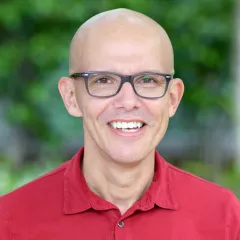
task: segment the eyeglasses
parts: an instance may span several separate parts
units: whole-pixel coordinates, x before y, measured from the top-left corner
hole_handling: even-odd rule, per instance
[[[95,97],[102,98],[106,98],[114,96],[118,94],[122,87],[124,83],[129,82],[133,88],[134,92],[139,96],[143,98],[151,99],[155,99],[160,98],[164,96],[167,90],[170,81],[174,76],[170,74],[155,73],[149,72],[145,72],[134,75],[123,75],[111,72],[92,71],[88,72],[75,73],[70,76],[71,78],[76,79],[83,78],[85,81],[86,88],[89,95]]]

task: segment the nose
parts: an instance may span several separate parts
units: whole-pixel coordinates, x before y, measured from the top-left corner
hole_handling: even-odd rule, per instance
[[[127,111],[131,111],[132,110],[140,107],[140,101],[139,96],[136,95],[132,86],[129,82],[125,82],[127,83],[124,83],[120,91],[115,97],[115,99],[114,104],[115,108],[123,108]]]

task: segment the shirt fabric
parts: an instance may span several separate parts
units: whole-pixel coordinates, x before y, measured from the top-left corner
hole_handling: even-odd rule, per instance
[[[70,160],[47,174],[0,198],[0,240],[94,240],[98,239],[111,240],[216,240],[240,240],[240,203],[231,191],[202,179],[177,168],[168,163],[156,152],[155,157],[155,174],[152,184],[140,200],[135,203],[123,216],[117,207],[94,194],[88,187],[81,171],[80,164],[85,148],[81,148],[79,152]]]

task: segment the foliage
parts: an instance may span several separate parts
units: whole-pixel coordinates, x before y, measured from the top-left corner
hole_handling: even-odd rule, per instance
[[[230,53],[232,39],[233,11],[234,5],[233,0],[217,0],[211,1],[173,0],[140,0],[118,0],[114,1],[108,0],[93,1],[75,0],[70,1],[42,0],[23,0],[1,1],[0,10],[0,29],[1,33],[0,48],[1,55],[0,62],[0,76],[1,80],[0,96],[10,99],[10,107],[7,111],[9,120],[13,124],[20,125],[30,132],[32,137],[47,140],[57,136],[57,129],[52,129],[52,117],[48,109],[56,110],[64,111],[57,91],[56,83],[61,75],[67,75],[68,48],[71,38],[78,27],[88,18],[102,11],[119,7],[127,7],[145,13],[163,25],[172,40],[175,51],[175,58],[176,74],[185,80],[187,87],[184,99],[184,107],[191,109],[199,109],[194,115],[200,114],[202,109],[205,113],[219,108],[229,113],[230,101],[228,91],[231,86],[229,66]],[[55,101],[51,101],[54,96]]]
[[[68,116],[65,111],[57,89],[57,82],[60,77],[68,74],[68,50],[71,39],[78,27],[90,17],[100,12],[115,8],[124,7],[139,11],[153,18],[165,28],[173,43],[175,55],[175,69],[176,75],[184,80],[186,88],[182,106],[183,115],[188,113],[187,117],[179,114],[172,126],[186,128],[205,124],[205,116],[222,112],[231,118],[232,112],[232,101],[230,93],[232,89],[231,62],[232,43],[234,35],[233,30],[233,18],[234,0],[204,0],[200,1],[184,0],[101,0],[97,1],[91,0],[9,0],[2,0],[0,4],[0,80],[0,105],[4,102],[4,115],[11,128],[20,128],[28,139],[26,147],[29,150],[34,148],[34,143],[36,143],[35,153],[43,151],[44,153],[55,152],[54,158],[65,148],[65,144],[71,143],[82,136],[81,122]],[[9,190],[16,186],[16,182],[21,184],[26,179],[30,179],[48,169],[32,165],[31,170],[23,168],[23,172],[13,171],[7,162],[0,160],[0,164],[8,164],[0,169],[0,178],[1,189]],[[228,182],[231,177],[226,176],[224,182]],[[5,172],[1,169],[10,169]],[[35,154],[33,159],[38,159]],[[55,163],[50,161],[50,165]]]

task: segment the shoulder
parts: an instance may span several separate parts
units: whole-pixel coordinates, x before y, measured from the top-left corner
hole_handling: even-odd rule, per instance
[[[0,207],[3,209],[14,209],[19,207],[17,206],[27,206],[29,207],[33,205],[33,202],[37,203],[41,201],[46,201],[50,196],[55,195],[62,189],[64,172],[69,162],[69,160],[55,169],[20,187],[13,191],[0,197]]]
[[[175,167],[170,164],[168,164],[171,177],[176,195],[179,202],[180,210],[183,215],[202,223],[202,229],[208,229],[210,226],[217,229],[219,228],[226,229],[231,236],[230,240],[231,239],[238,239],[236,237],[239,232],[240,235],[240,202],[231,190],[225,188],[209,181],[203,179],[190,173]]]
[[[176,195],[179,202],[180,210],[190,218],[202,219],[205,225],[208,226],[212,225],[214,221],[217,226],[223,224],[232,228],[237,228],[240,232],[240,203],[239,201],[232,191],[228,189],[206,180],[178,168],[168,163],[170,173]]]
[[[224,219],[229,222],[234,218],[240,226],[240,202],[231,190],[206,180],[188,172],[178,168],[170,164],[168,164],[173,183],[174,189],[179,200],[180,205],[185,209],[192,212],[197,213],[201,216],[206,215],[206,216],[210,215],[214,216],[219,219]]]
[[[45,221],[42,219],[55,219],[61,212],[61,205],[63,197],[63,191],[64,173],[70,161],[68,161],[48,173],[13,191],[0,197],[0,236],[4,239],[12,239],[16,235],[21,232],[37,226],[40,221]]]
[[[214,195],[215,199],[217,197],[223,197],[232,198],[234,195],[231,191],[226,188],[202,178],[193,174],[178,168],[170,164],[168,164],[172,177],[174,184],[178,190],[183,191],[190,191],[191,189],[191,193],[197,195],[198,197],[203,194],[206,197],[210,197]]]

